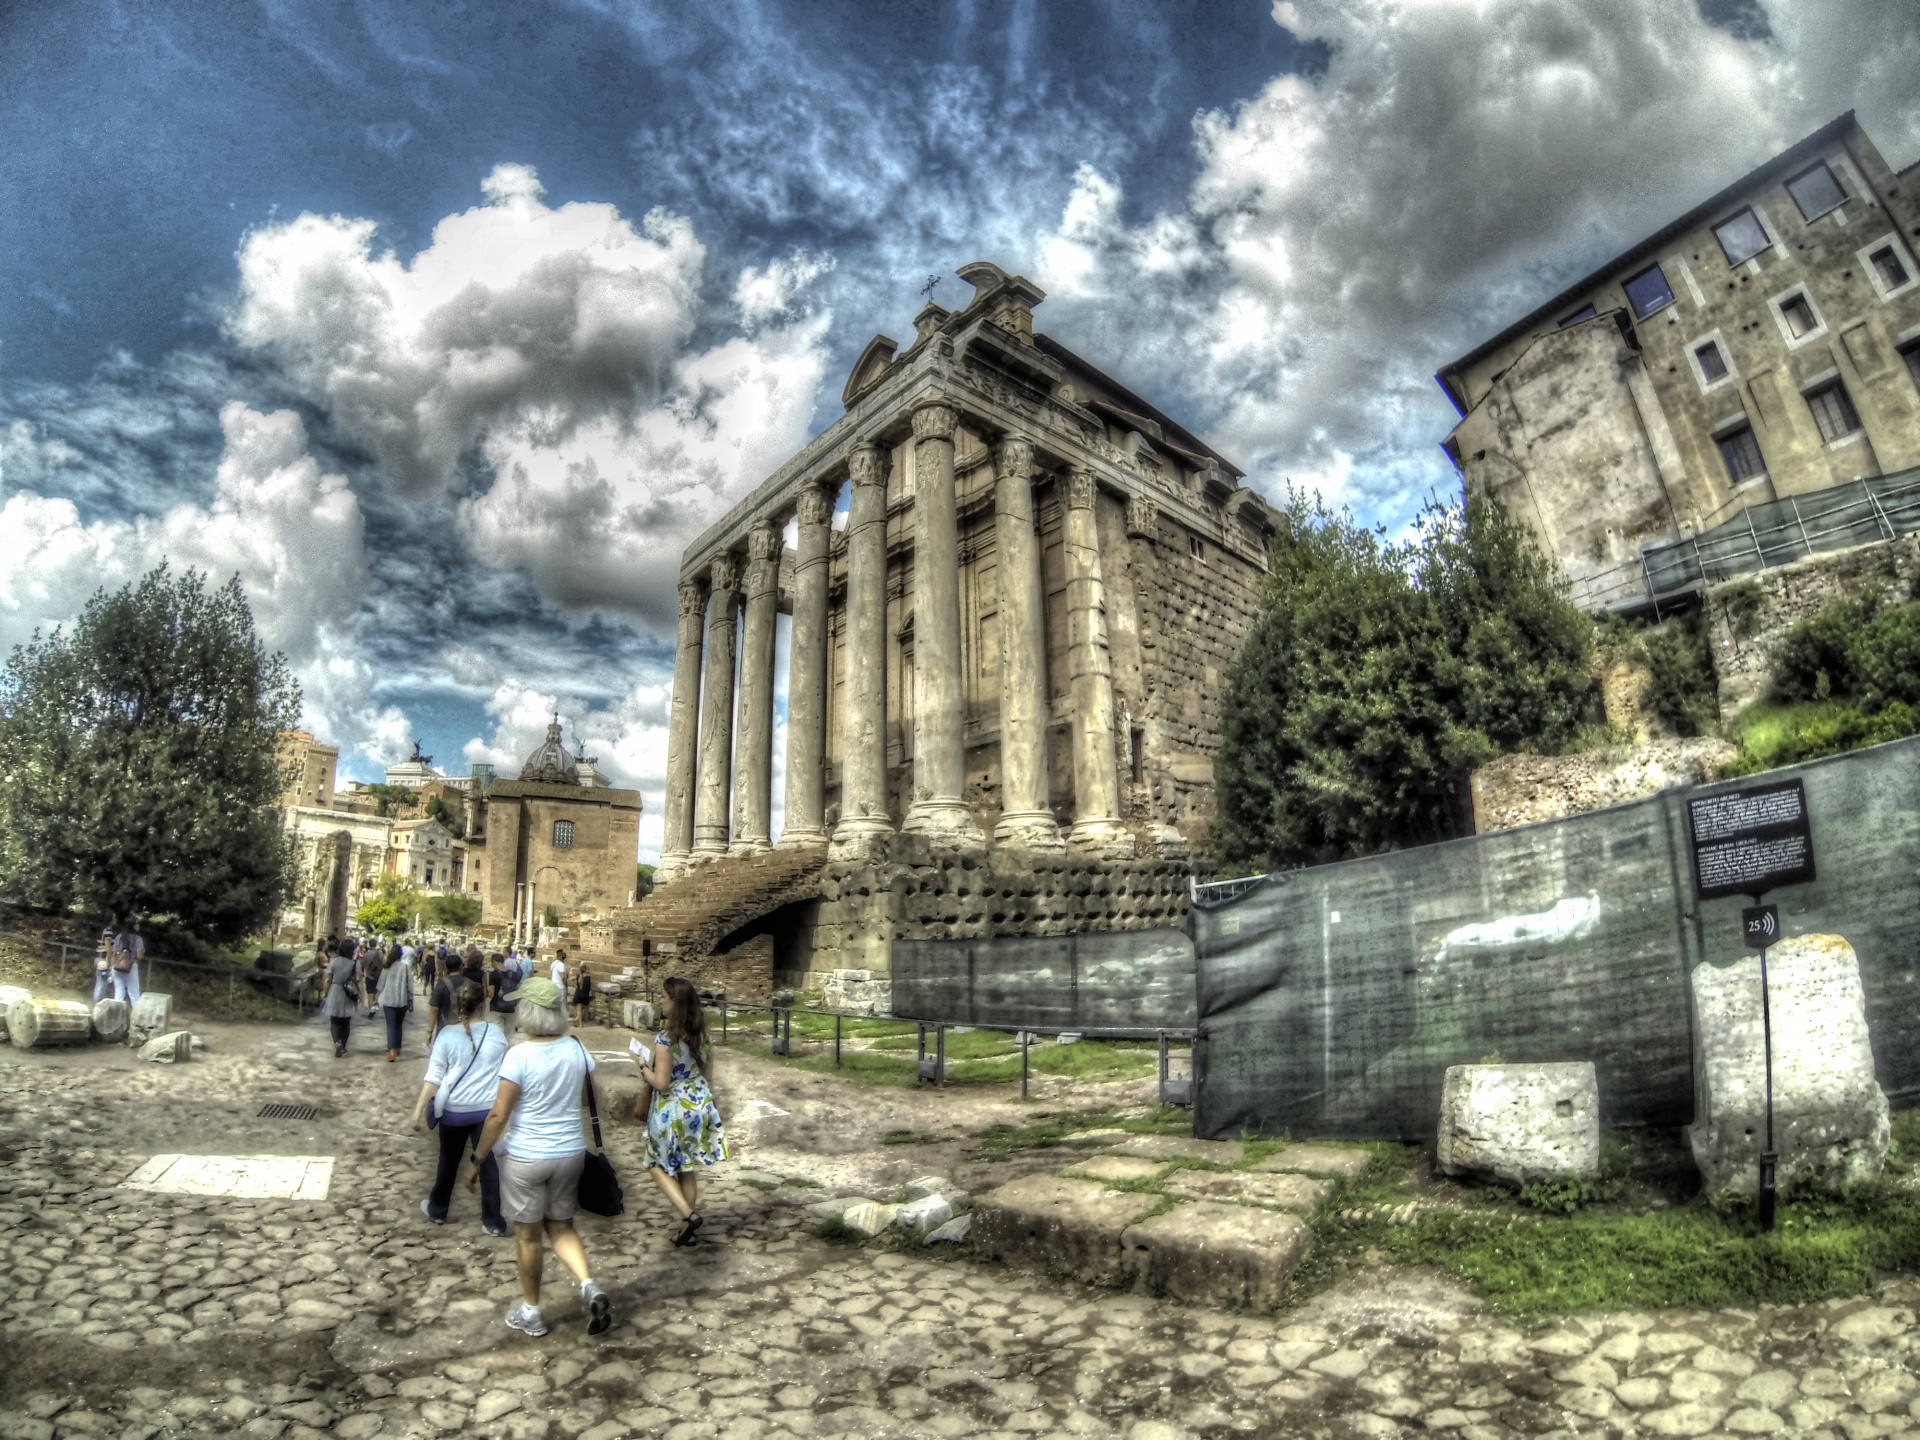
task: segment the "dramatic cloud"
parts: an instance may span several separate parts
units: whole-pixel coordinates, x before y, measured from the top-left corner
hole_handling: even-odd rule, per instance
[[[1214,404],[1214,437],[1276,489],[1282,473],[1350,494],[1365,509],[1407,503],[1408,492],[1451,479],[1434,449],[1453,417],[1429,378],[1440,363],[1516,318],[1594,262],[1648,232],[1836,114],[1851,107],[1898,164],[1920,147],[1920,28],[1905,0],[1840,0],[1818,7],[1772,7],[1772,40],[1741,39],[1704,21],[1694,0],[1594,4],[1572,0],[1279,0],[1275,22],[1330,50],[1324,75],[1282,75],[1232,111],[1203,113],[1195,127],[1200,169],[1185,210],[1131,226],[1122,220],[1119,183],[1083,166],[1058,228],[1039,243],[1039,277],[1121,348],[1158,358]]]
[[[364,518],[343,477],[324,472],[308,451],[305,427],[291,410],[264,415],[235,400],[219,411],[225,442],[208,505],[179,504],[158,515],[84,523],[73,501],[16,488],[0,511],[0,527],[10,542],[0,550],[0,643],[18,643],[33,631],[72,621],[95,590],[123,586],[164,560],[177,571],[200,569],[217,585],[238,575],[264,644],[287,655],[302,683],[306,721],[356,748],[391,754],[407,731],[400,711],[371,701],[372,672],[354,653],[360,579],[364,566]],[[77,464],[77,454],[63,442],[38,440],[26,421],[11,424],[0,449],[0,484],[16,467],[42,474]]]
[[[253,233],[240,251],[241,297],[230,326],[233,337],[277,357],[292,380],[371,450],[381,471],[403,494],[426,498],[454,483],[464,457],[478,454],[494,477],[485,490],[459,500],[459,523],[477,558],[497,569],[525,569],[545,598],[572,611],[610,610],[665,624],[673,616],[678,554],[694,535],[805,440],[824,371],[827,315],[808,312],[803,293],[830,265],[807,253],[742,272],[731,296],[732,319],[744,333],[690,350],[700,319],[703,252],[688,222],[656,208],[636,228],[609,204],[570,203],[551,208],[531,167],[501,164],[482,183],[488,203],[443,219],[411,262],[376,251],[372,221],[310,215]]]

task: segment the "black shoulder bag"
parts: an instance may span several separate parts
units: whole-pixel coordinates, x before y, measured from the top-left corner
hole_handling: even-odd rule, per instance
[[[578,1191],[578,1206],[590,1213],[606,1217],[619,1216],[624,1210],[623,1193],[610,1159],[605,1153],[590,1071],[582,1078],[585,1098],[591,1117],[593,1148],[586,1151]],[[582,1043],[583,1059],[587,1053]]]

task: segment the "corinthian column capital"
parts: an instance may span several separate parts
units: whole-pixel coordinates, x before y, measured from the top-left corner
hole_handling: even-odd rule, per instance
[[[1096,487],[1093,471],[1076,465],[1070,469],[1067,478],[1067,496],[1069,508],[1089,510],[1093,506]]]
[[[1010,438],[1000,442],[995,451],[997,474],[1024,478],[1030,477],[1034,471],[1033,446],[1024,439]]]
[[[874,444],[867,442],[854,446],[849,456],[850,478],[855,487],[875,486],[884,483],[885,473],[880,452]]]
[[[750,562],[757,564],[773,560],[777,557],[780,547],[780,534],[772,524],[759,524],[750,529],[748,538]]]
[[[678,588],[679,615],[685,618],[704,613],[708,594],[706,582],[698,578],[682,580]]]
[[[737,591],[740,581],[740,565],[737,557],[728,551],[715,556],[711,564],[711,585],[714,592],[726,592]]]
[[[952,407],[938,400],[924,403],[913,411],[912,418],[913,433],[916,442],[931,440],[951,440],[956,426],[956,413]]]
[[[810,485],[803,489],[797,497],[797,510],[801,525],[814,526],[830,523],[835,498],[823,488]]]

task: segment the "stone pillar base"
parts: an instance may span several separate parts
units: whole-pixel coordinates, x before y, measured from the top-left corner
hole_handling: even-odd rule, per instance
[[[995,826],[993,838],[996,844],[1010,845],[1041,853],[1062,853],[1067,849],[1056,820],[1049,811],[1004,812]]]
[[[830,859],[834,861],[884,861],[889,859],[894,831],[890,823],[877,817],[856,817],[841,820],[831,836]]]
[[[1135,850],[1135,838],[1123,823],[1115,819],[1087,819],[1075,823],[1069,830],[1066,838],[1070,848],[1085,853],[1116,860],[1133,858]]]
[[[693,868],[693,859],[690,852],[679,852],[675,853],[663,853],[654,873],[654,883],[656,887],[670,882],[684,875]]]
[[[696,842],[692,852],[692,858],[695,863],[725,857],[729,852],[729,843],[725,838],[715,840],[703,840]]]
[[[936,847],[957,849],[985,849],[986,838],[971,810],[965,803],[954,799],[934,799],[914,802],[901,827],[903,833],[923,835]]]
[[[821,827],[795,828],[783,830],[778,841],[773,848],[781,851],[801,848],[807,848],[827,845],[832,837],[826,829]]]
[[[1190,857],[1191,848],[1185,836],[1174,826],[1160,822],[1149,824],[1143,837],[1147,849],[1151,852],[1170,859],[1185,859]]]
[[[773,847],[766,838],[749,838],[747,839],[737,839],[731,843],[726,853],[731,856],[747,856],[770,853]]]

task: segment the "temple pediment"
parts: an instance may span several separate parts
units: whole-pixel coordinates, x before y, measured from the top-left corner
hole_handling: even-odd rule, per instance
[[[843,389],[843,404],[850,408],[860,396],[878,382],[892,365],[899,344],[889,337],[877,334],[865,347],[852,370]]]

